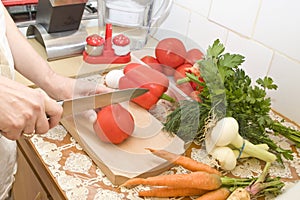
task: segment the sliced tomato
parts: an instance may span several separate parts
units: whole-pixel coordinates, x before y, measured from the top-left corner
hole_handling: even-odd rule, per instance
[[[186,77],[187,68],[193,67],[192,66],[192,65],[188,63],[184,63],[186,64],[183,64],[177,68],[176,69],[176,70],[174,74],[174,80],[177,81],[178,79],[182,79],[182,78]]]
[[[196,90],[194,91],[192,91],[189,96],[194,100],[200,102],[202,102],[200,96],[200,91]]]

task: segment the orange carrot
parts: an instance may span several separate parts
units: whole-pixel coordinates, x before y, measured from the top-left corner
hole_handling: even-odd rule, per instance
[[[139,196],[146,197],[175,197],[192,196],[198,196],[203,194],[207,192],[207,190],[198,189],[194,188],[179,188],[165,187],[161,187],[159,188],[153,188],[149,190],[140,191],[139,194]]]
[[[150,151],[155,155],[164,159],[170,162],[175,164],[180,165],[185,168],[191,171],[203,171],[214,174],[221,175],[221,172],[206,164],[199,162],[188,157],[179,155],[163,150],[156,150],[149,148],[145,148]]]
[[[194,188],[206,190],[213,190],[219,188],[222,184],[221,177],[215,174],[210,174],[206,172],[200,171],[196,171],[198,172],[194,172],[187,174],[179,174],[163,175],[145,178],[136,178],[130,179],[120,186],[131,187],[141,184],[145,185],[158,186],[167,186],[177,188]]]
[[[221,188],[211,191],[208,192],[197,198],[196,200],[226,200],[227,198],[230,194],[230,192],[228,188],[222,187]]]

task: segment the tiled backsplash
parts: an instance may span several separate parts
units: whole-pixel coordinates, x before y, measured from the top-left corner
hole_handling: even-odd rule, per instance
[[[262,78],[267,75],[273,78],[278,87],[277,91],[271,91],[267,94],[272,98],[272,108],[292,120],[300,124],[300,77],[300,24],[300,2],[296,0],[189,0],[175,0],[170,14],[166,20],[159,29],[167,29],[180,34],[191,39],[204,50],[218,38],[225,45],[228,51],[241,54],[245,56],[246,60],[243,66],[248,74],[254,81],[258,78]],[[156,37],[168,37],[170,34],[163,35],[163,32],[157,32]]]

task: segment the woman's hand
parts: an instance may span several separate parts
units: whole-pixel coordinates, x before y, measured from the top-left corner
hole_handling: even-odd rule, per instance
[[[42,85],[37,85],[41,88],[51,97],[56,100],[61,100],[70,99],[82,96],[86,96],[96,94],[108,92],[112,91],[113,89],[104,86],[100,84],[93,83],[93,82],[80,79],[76,79],[64,77],[54,73],[54,74],[47,79],[51,80]]]
[[[74,95],[75,97],[79,96],[83,96],[97,94],[102,93],[109,92],[113,91],[113,89],[106,87],[102,85],[96,84],[88,81],[82,80],[76,80],[74,90]],[[92,110],[88,110],[82,113],[83,116],[88,119],[89,122],[94,123],[97,119],[97,114],[95,110],[91,109]]]
[[[113,91],[113,89],[103,86],[105,85],[97,84],[95,83],[90,81],[79,79],[68,78],[60,76],[56,74],[53,74],[51,83],[55,82],[55,88],[53,83],[48,87],[44,87],[43,89],[54,98],[57,100],[61,100],[70,99],[82,96],[87,96],[95,94],[104,93]],[[92,109],[82,113],[80,113],[92,123],[96,122],[97,116],[96,111]]]
[[[0,104],[0,129],[3,135],[9,139],[14,140],[19,139],[22,134],[30,134],[34,132],[37,134],[42,134],[46,133],[49,129],[57,125],[60,119],[62,112],[62,107],[58,105],[56,101],[53,100],[44,93],[34,89],[32,89],[21,84],[1,76],[0,77],[0,89],[1,93]]]

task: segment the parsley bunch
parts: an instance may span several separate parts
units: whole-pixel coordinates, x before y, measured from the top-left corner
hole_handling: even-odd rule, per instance
[[[266,91],[272,89],[278,89],[270,77],[259,78],[253,86],[250,77],[246,74],[244,70],[238,67],[244,62],[244,56],[237,54],[224,53],[225,49],[224,45],[217,39],[207,50],[205,58],[197,62],[200,73],[206,83],[199,82],[196,76],[188,73],[186,81],[193,81],[204,89],[198,94],[202,102],[198,102],[191,100],[185,100],[181,101],[173,112],[168,115],[167,120],[164,125],[164,129],[170,132],[176,133],[180,137],[185,140],[198,140],[202,141],[205,136],[205,130],[210,119],[216,121],[224,117],[234,117],[239,123],[239,131],[240,135],[254,144],[264,143],[268,145],[273,153],[275,153],[281,162],[281,155],[287,159],[292,159],[292,151],[281,148],[269,137],[267,131],[270,130],[275,134],[281,134],[294,142],[298,146],[300,146],[300,132],[284,126],[281,122],[275,121],[270,117],[271,105],[271,99],[266,95]]]

